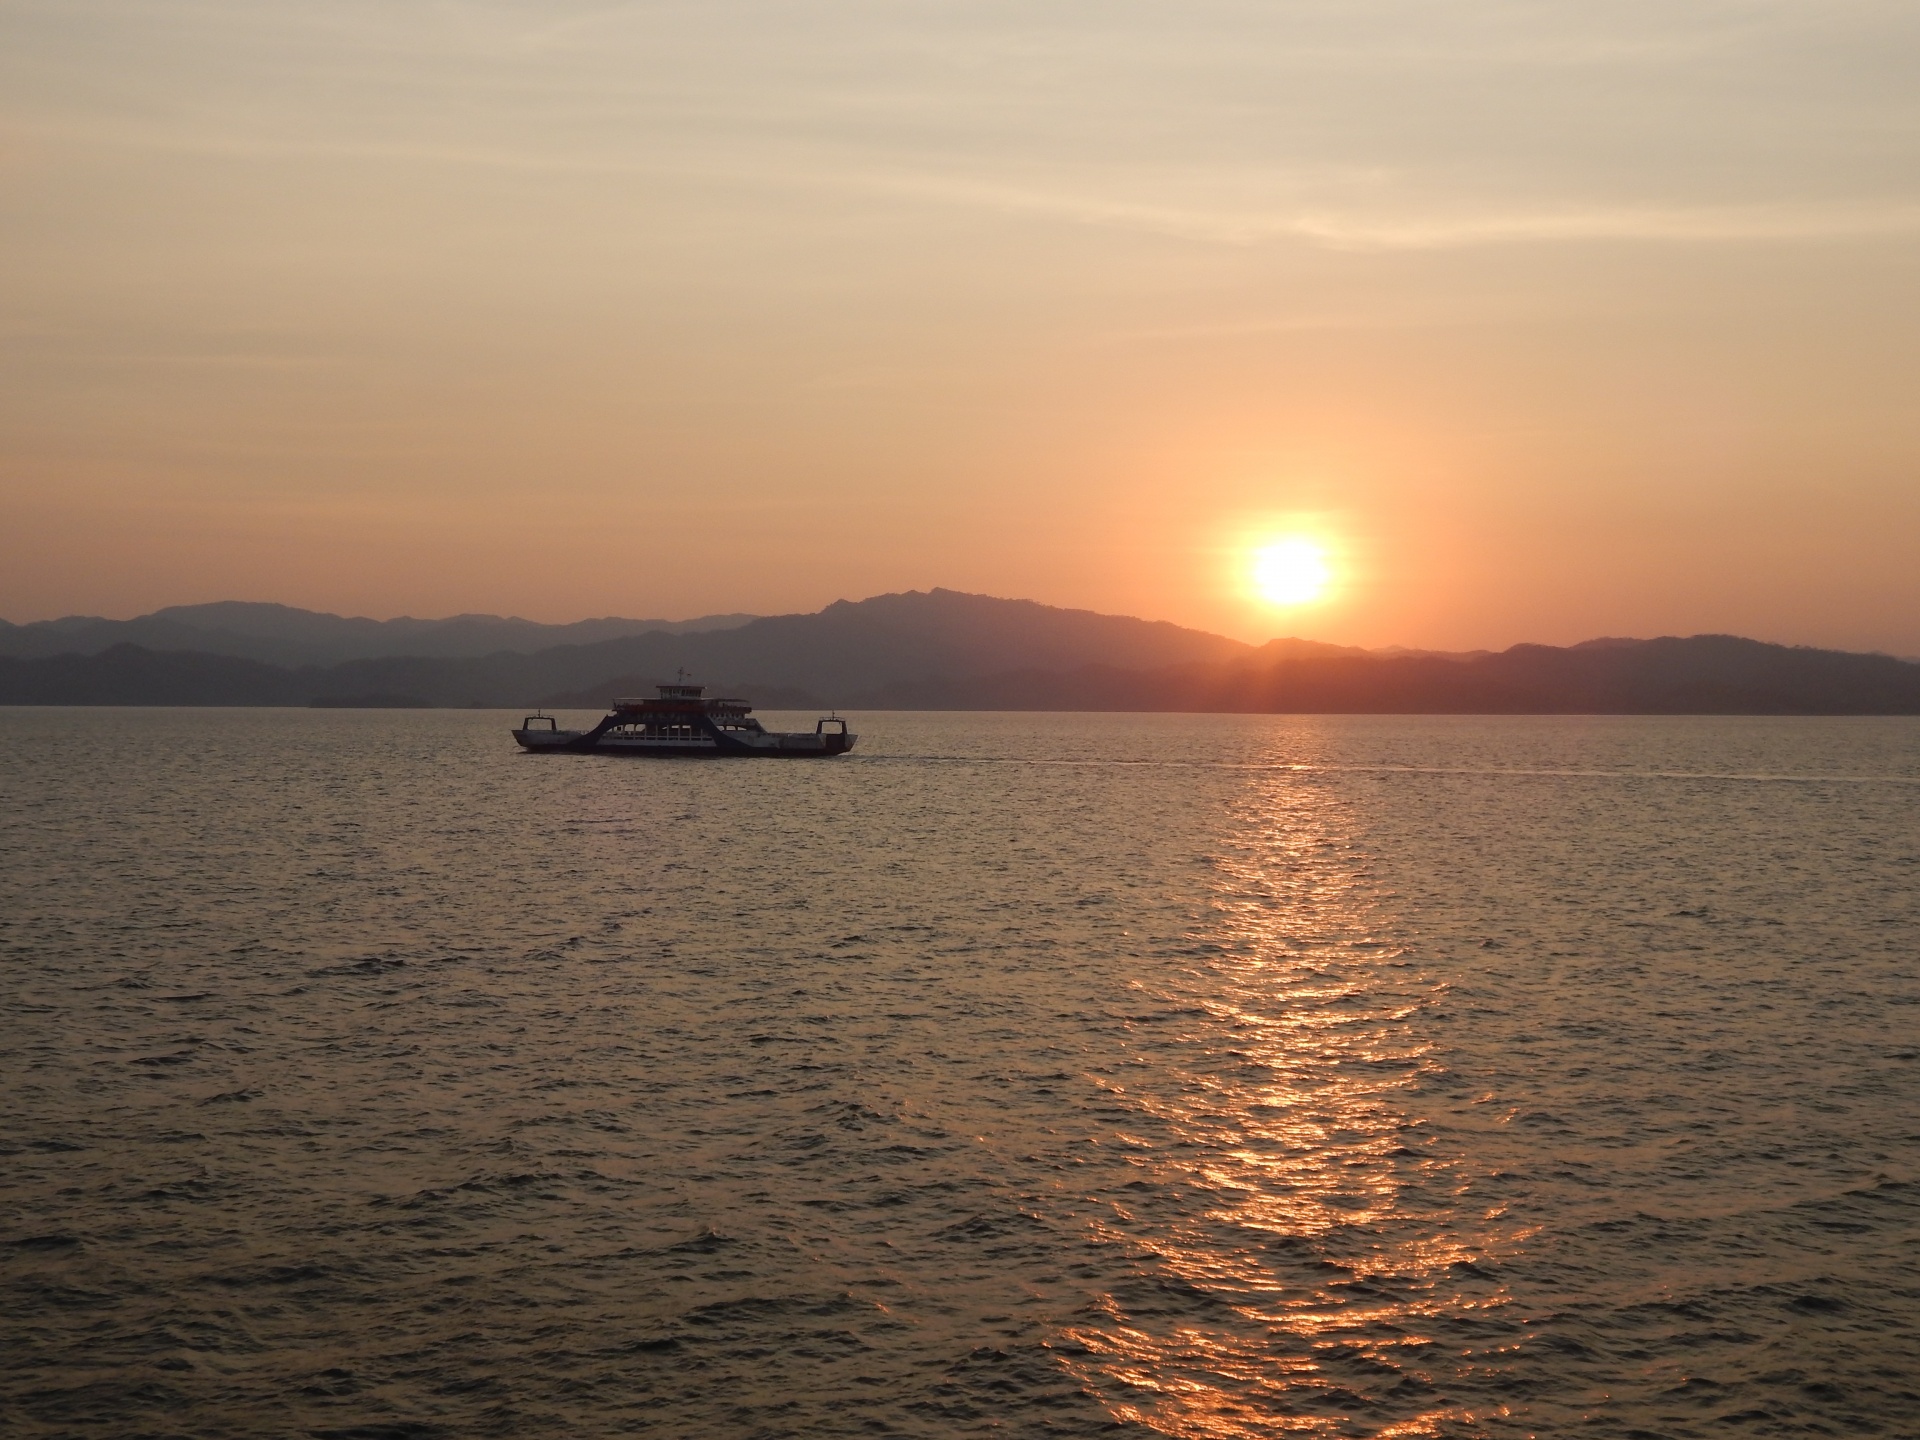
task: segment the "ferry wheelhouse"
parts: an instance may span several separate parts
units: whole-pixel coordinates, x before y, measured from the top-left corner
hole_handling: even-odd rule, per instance
[[[683,683],[660,685],[658,697],[614,699],[610,713],[589,731],[558,729],[556,720],[543,714],[528,716],[512,733],[521,746],[528,751],[656,756],[762,756],[796,758],[841,755],[852,748],[857,738],[838,715],[820,718],[812,732],[773,732],[763,728],[744,699],[704,697],[704,686]]]

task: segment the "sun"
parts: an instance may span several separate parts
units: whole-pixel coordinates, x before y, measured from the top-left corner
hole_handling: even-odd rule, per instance
[[[1325,547],[1311,539],[1288,538],[1260,546],[1252,554],[1250,572],[1254,592],[1268,604],[1283,607],[1310,604],[1324,597],[1334,577]]]

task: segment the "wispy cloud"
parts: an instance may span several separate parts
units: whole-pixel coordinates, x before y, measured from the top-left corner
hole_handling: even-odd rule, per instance
[[[779,153],[724,145],[702,155],[687,147],[648,157],[587,150],[431,143],[402,139],[302,139],[98,123],[16,126],[0,138],[0,154],[68,143],[275,162],[300,160],[622,178],[641,186],[685,182],[976,211],[1230,247],[1296,243],[1349,252],[1421,251],[1605,242],[1669,244],[1852,242],[1920,235],[1920,201],[1901,197],[1783,199],[1766,203],[1654,204],[1625,198],[1516,201],[1458,195],[1442,208],[1412,197],[1437,188],[1432,178],[1334,167],[1203,177],[1162,172],[1102,189],[1087,187],[1084,174],[1047,175],[1025,165],[1012,177],[869,164],[862,157],[799,142]],[[1216,190],[1259,188],[1290,193],[1287,200],[1228,202],[1190,196],[1208,178]],[[1344,197],[1365,192],[1365,204]]]
[[[1573,203],[1535,208],[1460,205],[1443,214],[1417,208],[1357,210],[1312,203],[1274,209],[1216,208],[1109,199],[1087,194],[923,176],[872,177],[866,182],[876,190],[950,204],[1056,217],[1078,223],[1143,231],[1239,247],[1292,240],[1339,250],[1419,250],[1604,241],[1681,244],[1858,240],[1920,234],[1920,203],[1906,200],[1681,206]]]

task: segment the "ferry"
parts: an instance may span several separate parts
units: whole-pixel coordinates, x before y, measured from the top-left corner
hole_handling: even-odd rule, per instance
[[[857,740],[844,719],[836,715],[820,718],[812,732],[771,732],[751,716],[752,707],[741,699],[704,697],[704,687],[683,682],[660,685],[657,698],[615,698],[610,713],[589,731],[558,729],[556,719],[541,713],[526,717],[512,735],[527,751],[656,756],[760,756],[798,758],[834,756],[848,752]]]

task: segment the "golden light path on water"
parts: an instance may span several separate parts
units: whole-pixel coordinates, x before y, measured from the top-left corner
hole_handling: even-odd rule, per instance
[[[1118,1418],[1179,1437],[1248,1437],[1287,1433],[1425,1437],[1484,1418],[1443,1402],[1436,1380],[1499,1358],[1452,1351],[1434,1335],[1438,1321],[1465,1322],[1510,1302],[1498,1286],[1460,1284],[1491,1251],[1523,1237],[1502,1233],[1502,1215],[1455,1212],[1461,1190],[1404,1102],[1415,1082],[1440,1070],[1419,1020],[1442,992],[1406,955],[1346,804],[1327,788],[1280,773],[1251,778],[1216,864],[1217,880],[1200,936],[1210,953],[1189,972],[1191,990],[1156,997],[1193,1015],[1179,1072],[1139,1087],[1108,1083],[1112,1099],[1143,1117],[1133,1159],[1154,1192],[1187,1197],[1154,1226],[1122,1204],[1093,1226],[1100,1241],[1129,1247],[1193,1296],[1188,1315],[1143,1317],[1105,1296],[1100,1317],[1067,1331],[1068,1363]],[[1358,1397],[1340,1378],[1358,1366],[1373,1392],[1401,1401],[1393,1415],[1356,1413]]]

